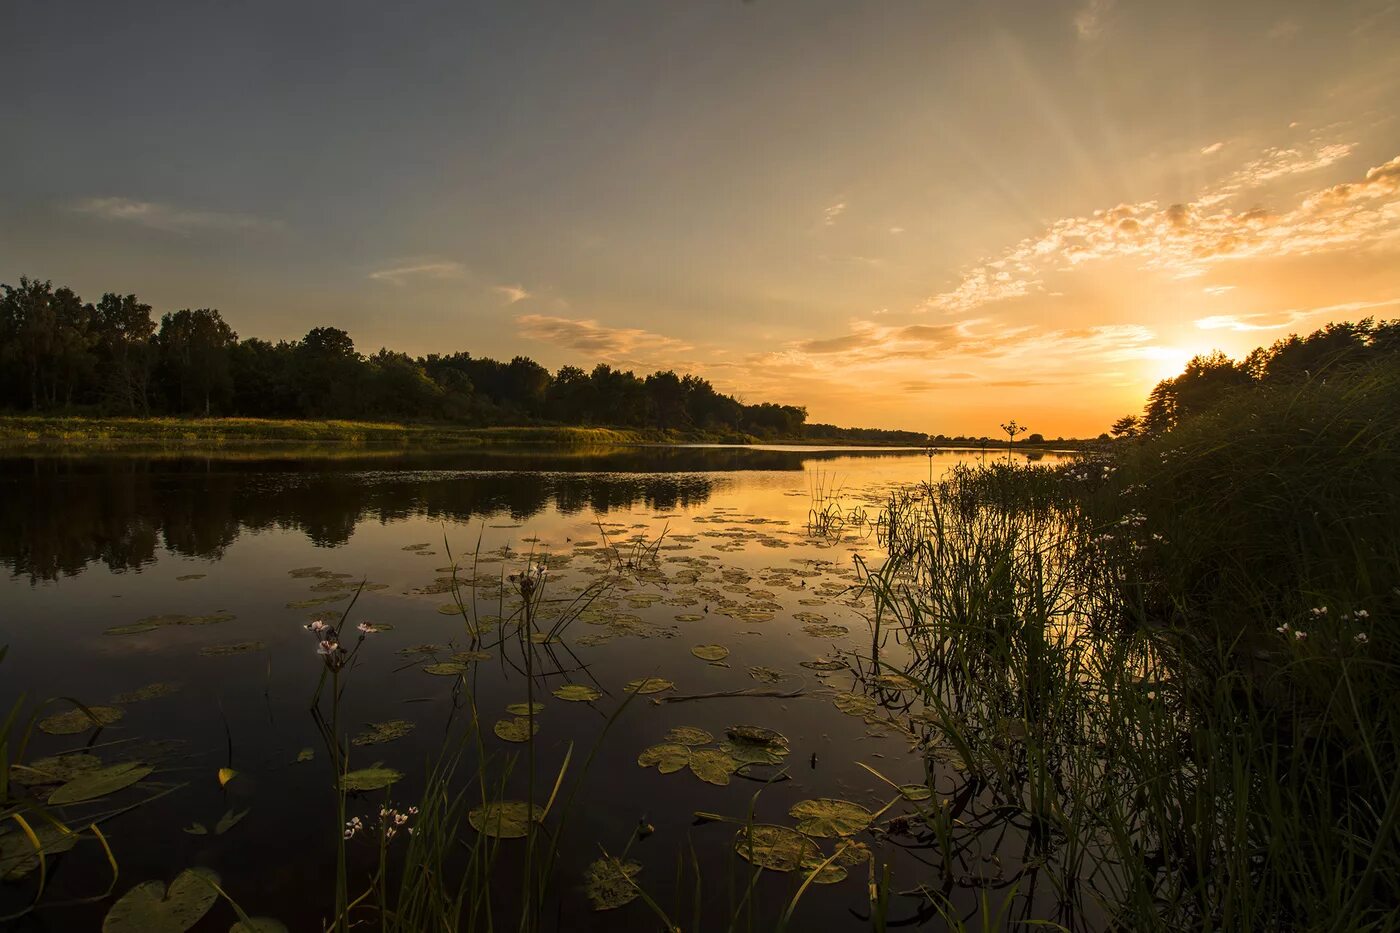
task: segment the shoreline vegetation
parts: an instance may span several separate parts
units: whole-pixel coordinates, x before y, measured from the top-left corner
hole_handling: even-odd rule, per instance
[[[239,447],[292,442],[359,447],[425,447],[519,445],[574,447],[707,444],[748,446],[758,444],[821,447],[870,447],[926,449],[932,439],[909,432],[911,438],[889,439],[833,436],[760,437],[741,433],[588,426],[543,425],[475,427],[448,423],[326,419],[226,417],[107,417],[56,415],[0,415],[0,450],[47,449],[122,449],[142,447]],[[969,449],[1006,450],[1005,439],[943,439],[933,445],[941,449]],[[1031,444],[1023,440],[1014,444],[1016,452],[1077,449],[1090,442],[1067,440]]]

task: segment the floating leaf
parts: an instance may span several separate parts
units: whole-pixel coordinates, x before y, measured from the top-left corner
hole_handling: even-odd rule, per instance
[[[798,662],[801,667],[813,670],[827,672],[835,671],[844,669],[846,665],[840,661],[827,659],[823,658],[814,660]]]
[[[40,851],[45,858],[71,850],[79,838],[78,833],[66,832],[49,823],[35,827],[35,835],[39,841],[40,849],[36,849],[26,833],[20,832],[8,832],[0,835],[0,880],[17,881],[39,867]]]
[[[624,688],[624,692],[640,694],[653,694],[674,688],[674,683],[665,679],[654,677],[629,681]]]
[[[81,752],[38,759],[27,764],[15,764],[10,767],[10,779],[13,784],[27,786],[64,783],[70,781],[79,775],[102,767],[102,760],[96,756]]]
[[[104,630],[105,635],[126,635],[143,633],[170,626],[191,626],[216,624],[232,620],[236,617],[229,613],[221,611],[210,615],[195,616],[171,614],[147,617],[130,624],[111,627]]]
[[[178,692],[181,688],[180,684],[174,683],[158,682],[141,687],[135,690],[117,695],[110,701],[115,704],[128,704],[163,697]]]
[[[466,673],[469,668],[469,664],[459,661],[444,661],[428,665],[421,669],[426,673],[439,676],[454,676]]]
[[[532,704],[528,703],[516,703],[510,704],[505,707],[505,711],[517,716],[525,716],[531,713],[538,714],[542,712],[545,708],[543,703],[536,702]]]
[[[751,725],[733,725],[726,730],[727,737],[734,742],[786,750],[789,746],[789,741],[786,736],[774,730]]]
[[[675,743],[687,746],[700,746],[705,745],[713,741],[713,735],[706,730],[690,726],[677,726],[668,731],[664,739],[669,743]]]
[[[524,837],[527,833],[528,824],[531,819],[538,823],[544,816],[544,810],[537,805],[532,808],[527,803],[519,801],[496,801],[472,810],[468,813],[468,822],[476,830],[488,836],[505,839]]]
[[[788,754],[788,750],[784,748],[772,748],[765,746],[745,743],[725,742],[720,745],[720,750],[731,757],[739,765],[774,765],[781,764]]]
[[[532,722],[529,718],[517,716],[509,720],[499,720],[493,725],[493,730],[497,736],[506,741],[521,743],[528,742],[539,730],[539,722]]]
[[[877,704],[873,698],[860,694],[842,693],[833,698],[833,703],[838,710],[849,715],[863,716],[875,711]]]
[[[810,863],[814,859],[820,861],[820,848],[808,838],[790,827],[765,824],[742,827],[736,836],[735,849],[740,856],[760,867],[781,872],[793,871],[806,862]]]
[[[700,645],[691,648],[690,651],[692,655],[699,659],[712,662],[721,661],[728,657],[730,652],[728,648],[722,645],[714,644]]]
[[[467,663],[485,661],[490,660],[492,656],[490,652],[482,650],[465,650],[454,653],[451,657],[452,661]]]
[[[702,615],[694,614],[678,614],[674,616],[674,620],[678,622],[689,623],[702,621],[704,617]]]
[[[267,646],[259,641],[251,641],[221,645],[207,646],[199,650],[200,655],[209,657],[228,656],[263,650]]]
[[[876,679],[881,685],[898,690],[917,690],[918,686],[916,682],[909,677],[903,674],[895,672],[881,673]]]
[[[811,883],[816,884],[833,884],[845,880],[849,874],[847,868],[836,863],[824,864],[826,860],[824,856],[818,854],[817,858],[804,860],[800,866],[801,870],[805,873],[811,874]]]
[[[930,788],[921,784],[905,784],[898,787],[900,794],[907,800],[915,802],[929,800],[932,795]]]
[[[222,835],[228,831],[245,817],[251,809],[245,809],[237,812],[231,810],[227,811],[221,818],[216,825],[214,831],[216,835]]]
[[[807,835],[823,837],[837,837],[848,836],[861,831],[869,825],[872,815],[866,808],[852,802],[831,798],[818,798],[799,802],[790,809],[789,815],[799,820],[796,829]]]
[[[203,823],[195,822],[182,830],[189,835],[208,835],[209,830]]]
[[[228,767],[218,769],[217,777],[220,787],[225,787],[238,774],[235,770]]]
[[[175,578],[178,582],[182,582],[200,579],[204,578],[207,575],[203,573],[191,573],[189,574],[180,575]]]
[[[315,755],[315,750],[311,747],[305,747],[299,751],[295,760],[298,763],[310,761],[314,759]]]
[[[127,762],[85,772],[57,789],[50,796],[48,802],[52,807],[83,802],[105,796],[135,784],[153,771],[153,767],[133,762]]]
[[[651,746],[641,752],[637,758],[637,763],[643,767],[656,767],[663,774],[676,772],[686,767],[690,763],[691,751],[685,744],[665,743]]]
[[[591,702],[600,698],[602,694],[591,686],[579,684],[566,684],[554,689],[553,695],[562,700],[574,702]]]
[[[80,734],[94,728],[111,724],[121,719],[125,712],[120,708],[100,706],[89,706],[86,710],[77,708],[61,713],[50,715],[38,723],[38,728],[46,733],[58,735]]]
[[[636,884],[631,881],[641,870],[641,864],[631,861],[624,861],[614,856],[606,856],[590,864],[585,872],[585,889],[594,909],[600,911],[618,908],[636,899],[640,893]]]
[[[739,765],[732,757],[721,750],[709,749],[699,749],[691,752],[688,764],[691,771],[702,781],[719,786],[727,786],[730,781],[730,775]]]
[[[382,767],[380,763],[375,763],[372,767],[352,771],[344,775],[341,781],[342,789],[353,792],[358,791],[370,791],[384,788],[399,780],[403,777],[403,773],[390,768]]]
[[[413,722],[405,720],[391,720],[386,722],[370,723],[369,728],[352,739],[352,744],[356,746],[364,746],[385,743],[402,737],[412,731],[415,726]]]
[[[219,897],[215,886],[219,876],[207,869],[199,868],[182,871],[168,887],[161,881],[148,881],[129,890],[109,910],[103,922],[102,933],[185,933],[203,918]]]

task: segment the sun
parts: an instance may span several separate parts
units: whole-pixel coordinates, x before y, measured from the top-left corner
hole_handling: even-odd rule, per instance
[[[1154,383],[1180,375],[1190,361],[1204,351],[1176,346],[1157,346],[1145,348],[1142,358],[1142,372]]]

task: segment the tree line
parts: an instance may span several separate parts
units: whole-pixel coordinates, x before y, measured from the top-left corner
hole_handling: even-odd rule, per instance
[[[1357,322],[1334,322],[1304,337],[1293,334],[1267,347],[1258,347],[1238,362],[1219,351],[1193,358],[1180,375],[1159,382],[1150,394],[1142,415],[1129,414],[1117,420],[1111,430],[1115,437],[1155,436],[1170,430],[1184,418],[1208,410],[1229,397],[1254,388],[1297,384],[1311,380],[1348,379],[1375,366],[1400,366],[1400,320],[1380,321],[1368,318]]]
[[[800,437],[808,414],[803,407],[770,403],[746,404],[717,390],[703,377],[660,370],[643,377],[599,363],[590,371],[567,365],[553,373],[527,356],[504,362],[460,352],[416,357],[383,348],[369,355],[358,352],[349,333],[336,327],[315,327],[298,341],[242,340],[214,308],[182,309],[153,318],[152,306],[129,294],[106,293],[95,303],[83,301],[72,289],[21,276],[18,285],[0,284],[0,408],[30,412],[73,411],[142,416],[155,414],[252,417],[439,420],[480,426],[538,424],[594,425],[745,434],[770,438]]]

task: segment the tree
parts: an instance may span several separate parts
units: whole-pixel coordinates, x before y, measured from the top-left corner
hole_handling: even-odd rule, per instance
[[[222,404],[232,396],[233,388],[230,372],[230,352],[238,337],[216,310],[206,308],[195,310],[185,309],[163,315],[156,341],[167,401],[176,410],[184,412],[201,411],[209,417],[216,401]]]
[[[361,383],[366,373],[350,335],[342,329],[323,326],[311,329],[297,345],[295,354],[299,389],[298,403],[303,413],[314,416],[355,416],[361,396]]]
[[[1132,438],[1139,435],[1141,428],[1141,422],[1138,416],[1129,414],[1117,419],[1113,424],[1110,431],[1114,438]]]
[[[151,305],[138,301],[134,293],[123,296],[113,293],[105,293],[95,307],[95,325],[105,370],[102,380],[102,393],[111,405],[124,413],[149,415],[149,386],[152,357],[151,339],[155,331]]]

